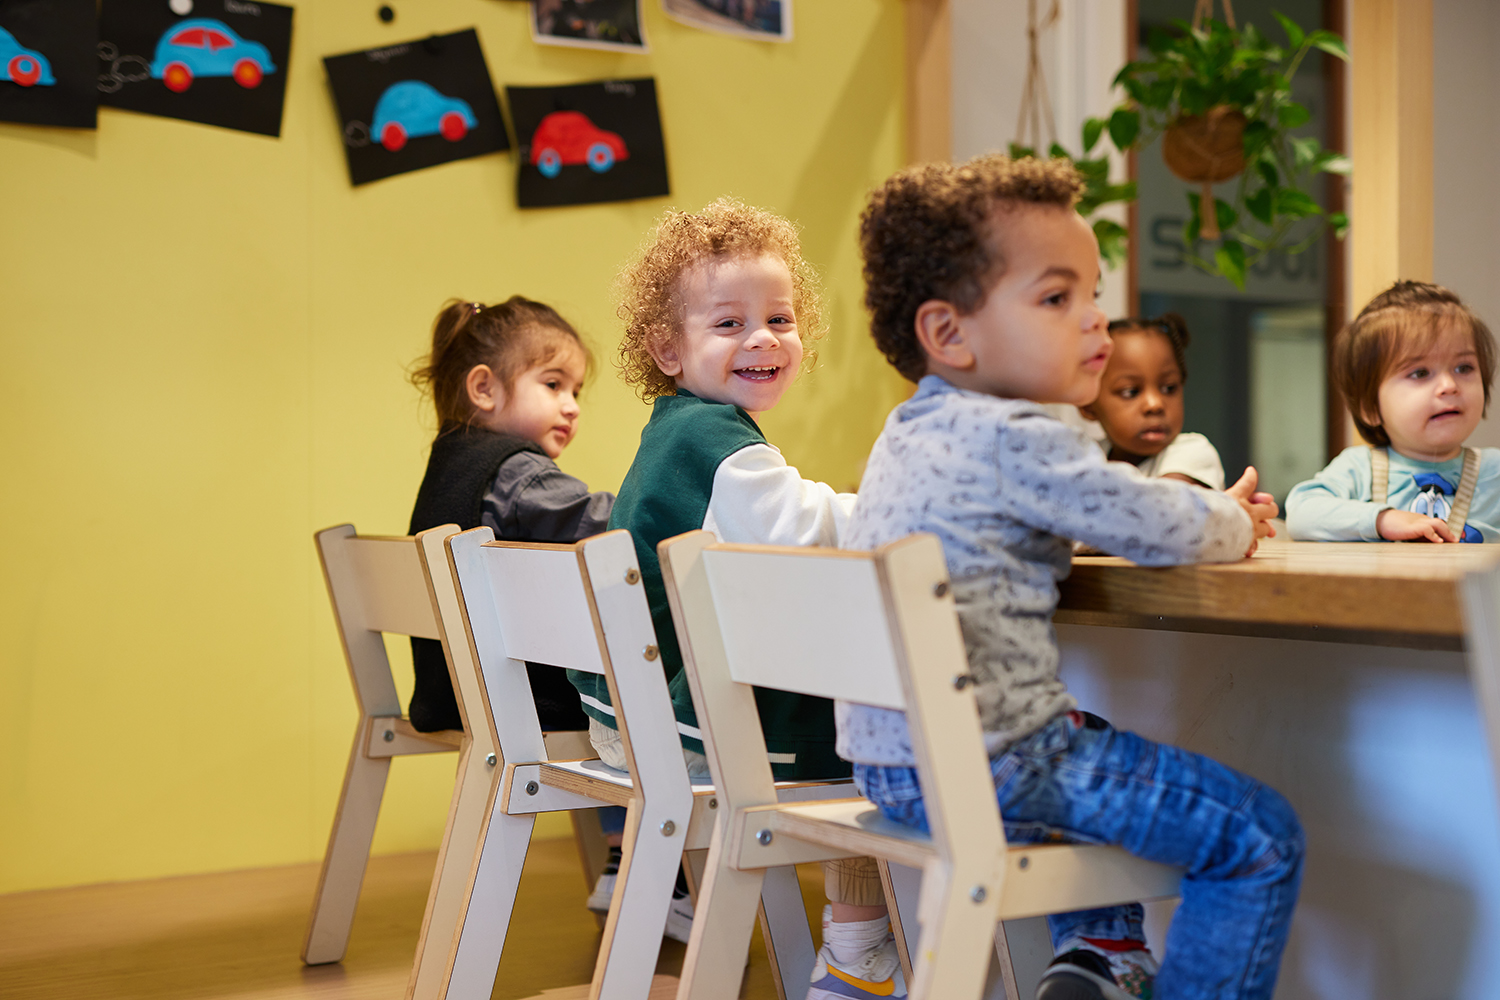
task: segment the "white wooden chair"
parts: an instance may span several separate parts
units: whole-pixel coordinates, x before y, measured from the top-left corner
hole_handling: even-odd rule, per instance
[[[571,545],[494,542],[488,527],[454,535],[447,544],[481,692],[475,704],[487,705],[503,768],[499,794],[482,830],[483,848],[469,878],[467,918],[454,940],[443,976],[442,995],[459,1000],[481,1000],[491,993],[536,813],[617,805],[627,807],[622,859],[588,997],[639,1000],[648,997],[676,876],[684,850],[706,850],[719,802],[713,786],[688,778],[630,533],[617,530]],[[630,766],[629,774],[604,767],[590,749],[568,760],[543,742],[525,672],[525,661],[604,674]],[[794,870],[787,867],[766,880],[764,904],[769,953],[789,982],[805,981],[815,958]],[[832,794],[825,783],[780,783],[771,796],[828,798]]]
[[[443,542],[458,530],[456,524],[435,528],[413,537],[358,536],[350,524],[319,531],[315,537],[360,715],[302,952],[304,963],[321,964],[340,961],[344,955],[391,761],[394,756],[458,750],[458,773],[406,997],[435,998],[442,956],[464,917],[467,874],[478,854],[479,837],[498,779],[494,731],[473,725],[467,707],[476,703],[478,688]],[[403,715],[381,633],[399,634],[443,641],[465,731],[417,732]],[[565,754],[588,749],[586,733],[547,733],[549,741],[566,747]],[[579,845],[591,855],[602,855],[602,839]],[[458,645],[448,643],[445,623],[458,625]],[[593,872],[586,863],[585,878],[591,881],[603,859],[596,858]]]
[[[1137,859],[1117,847],[1006,845],[941,546],[931,535],[915,535],[871,553],[716,544],[713,534],[700,531],[669,539],[658,549],[704,741],[721,802],[678,997],[711,1000],[736,995],[762,873],[769,866],[867,855],[923,870],[917,917],[922,929],[908,991],[913,1000],[979,998],[984,988],[991,948],[995,947],[1011,1000],[1020,1000],[999,921],[1177,895],[1181,871]],[[751,684],[906,711],[932,835],[888,821],[865,799],[779,804],[772,790]]]

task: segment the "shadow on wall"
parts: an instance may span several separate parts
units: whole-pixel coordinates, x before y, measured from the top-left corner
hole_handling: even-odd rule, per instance
[[[1063,678],[1083,706],[1125,729],[1213,757],[1274,787],[1292,801],[1307,833],[1308,854],[1302,891],[1276,995],[1279,1000],[1405,1000],[1489,995],[1491,955],[1500,954],[1500,819],[1487,747],[1462,654],[1389,648],[1059,625]],[[1159,946],[1168,909],[1151,907],[1148,929]]]

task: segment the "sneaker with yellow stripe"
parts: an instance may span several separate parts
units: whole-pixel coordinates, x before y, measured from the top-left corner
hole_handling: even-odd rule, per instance
[[[894,940],[888,937],[881,946],[864,954],[859,961],[851,965],[838,962],[827,944],[820,948],[806,1000],[868,1000],[874,998],[901,1000],[907,993]]]

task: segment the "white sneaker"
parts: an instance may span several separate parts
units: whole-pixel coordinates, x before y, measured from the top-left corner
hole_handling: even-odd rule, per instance
[[[679,897],[674,894],[668,913],[664,932],[664,936],[684,944],[688,943],[691,932],[694,910],[691,896],[685,895]]]
[[[607,913],[610,907],[618,873],[610,872],[599,876],[585,906],[590,910],[599,913]]]
[[[864,1000],[878,997],[887,1000],[899,1000],[908,996],[894,939],[889,936],[881,946],[866,953],[855,963],[847,964],[838,962],[826,943],[819,951],[806,1000]]]

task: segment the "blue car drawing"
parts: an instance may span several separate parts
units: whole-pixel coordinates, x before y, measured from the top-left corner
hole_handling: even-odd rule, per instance
[[[216,19],[198,18],[181,21],[170,28],[159,40],[150,70],[151,78],[162,80],[169,90],[179,94],[189,89],[195,77],[232,77],[241,87],[254,88],[258,86],[265,75],[277,71],[266,47],[257,42],[240,38],[228,25]]]
[[[470,105],[464,100],[443,95],[427,83],[413,79],[394,83],[382,93],[376,104],[371,133],[387,150],[394,152],[403,148],[409,138],[440,134],[449,141],[457,142],[479,124]]]
[[[36,85],[52,86],[56,82],[47,60],[41,53],[22,47],[9,32],[0,27],[0,80],[8,80],[24,87]]]

